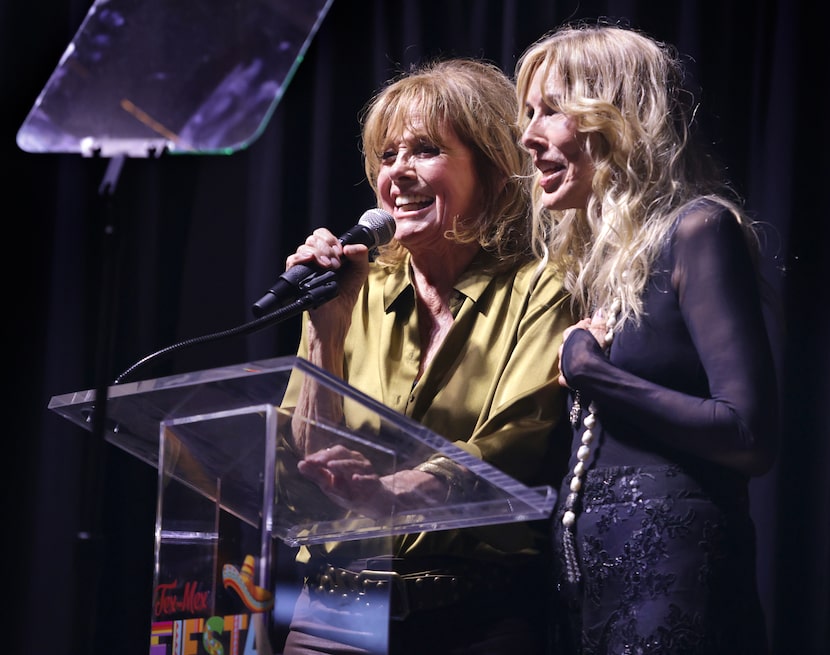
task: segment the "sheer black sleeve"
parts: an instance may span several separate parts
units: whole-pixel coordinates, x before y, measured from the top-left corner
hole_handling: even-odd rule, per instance
[[[744,236],[735,218],[725,211],[713,214],[711,208],[694,210],[681,219],[671,242],[671,284],[675,305],[685,327],[684,339],[692,344],[698,364],[703,369],[708,389],[705,393],[690,393],[688,389],[656,383],[646,376],[633,374],[610,361],[588,330],[574,330],[563,346],[562,369],[569,384],[596,401],[601,413],[610,412],[624,416],[626,422],[650,439],[658,440],[671,447],[754,476],[769,470],[774,457],[778,431],[777,386],[772,354],[763,316],[757,278]],[[640,357],[649,358],[649,348],[641,348]],[[659,352],[670,352],[672,343],[666,343]]]

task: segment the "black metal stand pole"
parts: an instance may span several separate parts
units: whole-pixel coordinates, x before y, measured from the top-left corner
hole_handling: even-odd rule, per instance
[[[102,599],[100,588],[104,564],[107,560],[107,541],[103,525],[102,507],[106,472],[106,436],[107,398],[112,355],[113,330],[116,300],[118,263],[121,237],[113,198],[116,184],[124,161],[123,156],[110,159],[99,192],[102,202],[102,211],[100,292],[97,321],[97,344],[95,356],[96,401],[93,415],[92,436],[85,443],[81,488],[79,529],[77,534],[75,582],[77,599],[74,609],[73,653],[98,655],[106,652],[107,645],[100,643],[102,635],[100,620],[103,614]]]

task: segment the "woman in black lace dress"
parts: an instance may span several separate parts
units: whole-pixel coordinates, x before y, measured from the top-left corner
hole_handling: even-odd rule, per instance
[[[582,320],[567,330],[561,352],[561,383],[572,390],[573,453],[554,517],[557,585],[563,602],[558,653],[762,654],[767,651],[764,619],[756,588],[755,533],[748,506],[748,481],[772,467],[777,439],[777,390],[773,360],[763,315],[754,229],[737,199],[691,146],[690,113],[683,105],[682,68],[674,49],[633,30],[609,25],[563,27],[528,48],[517,66],[517,91],[522,112],[523,144],[532,152],[536,169],[534,225],[538,251],[560,267]]]

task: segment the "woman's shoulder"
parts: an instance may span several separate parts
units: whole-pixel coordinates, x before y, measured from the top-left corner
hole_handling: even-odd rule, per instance
[[[752,260],[756,260],[759,250],[758,238],[754,226],[737,206],[725,201],[706,197],[689,205],[686,211],[682,212],[677,219],[671,241],[670,251],[675,262],[683,262],[690,267],[711,266],[714,258],[733,259],[740,253],[747,253]]]
[[[745,223],[738,208],[728,202],[709,197],[703,197],[687,204],[679,214],[673,227],[672,234],[675,242],[680,241],[684,242],[705,239],[729,237],[741,234],[744,229]]]
[[[565,296],[563,277],[554,265],[548,261],[533,260],[522,263],[513,270],[510,283],[514,292],[541,297],[543,296],[549,299],[557,299]]]

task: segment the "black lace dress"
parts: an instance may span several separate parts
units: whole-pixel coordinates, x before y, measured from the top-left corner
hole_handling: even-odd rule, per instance
[[[644,297],[645,316],[639,327],[629,323],[615,338],[607,355],[588,331],[575,329],[564,345],[562,368],[572,387],[580,390],[583,408],[593,399],[597,415],[594,445],[575,508],[574,545],[580,578],[575,582],[566,575],[561,504],[570,492],[571,473],[565,477],[554,516],[555,581],[562,603],[556,616],[556,653],[758,655],[767,652],[765,625],[756,587],[755,529],[749,514],[746,466],[756,452],[770,452],[777,438],[777,391],[773,360],[763,318],[756,278],[744,239],[735,219],[721,210],[702,202],[679,218],[668,244],[659,258]],[[583,411],[574,434],[573,454],[581,441]],[[570,472],[577,461],[572,454]]]

